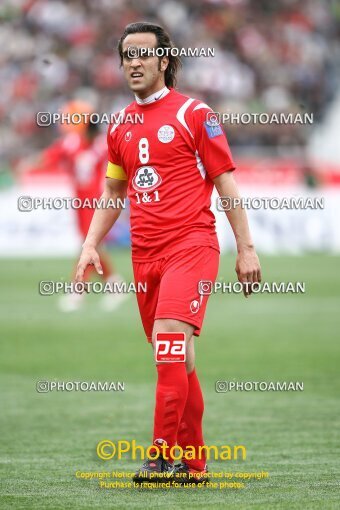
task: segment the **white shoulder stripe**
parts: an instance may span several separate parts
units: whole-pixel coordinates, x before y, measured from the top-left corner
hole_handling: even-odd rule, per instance
[[[197,150],[196,150],[195,154],[197,165],[196,165],[203,179],[207,178],[206,177],[206,170],[204,166]]]
[[[192,138],[194,138],[185,120],[185,113],[188,108],[190,105],[194,100],[193,98],[189,98],[179,109],[176,115],[176,117],[178,120],[185,128],[189,133]]]
[[[199,103],[198,106],[197,104],[193,110],[194,111],[196,110],[205,108],[211,110],[211,109],[207,104],[203,103]]]
[[[124,117],[124,113],[126,108],[121,109],[118,115],[118,119],[123,119]],[[120,124],[120,122],[116,122],[118,123],[115,123],[112,127],[110,131],[110,133],[111,135]]]

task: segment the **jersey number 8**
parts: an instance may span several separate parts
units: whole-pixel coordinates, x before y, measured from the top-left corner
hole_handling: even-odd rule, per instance
[[[148,163],[149,159],[149,150],[148,152],[149,147],[149,143],[147,138],[141,138],[139,142],[139,159],[142,164],[144,164]]]

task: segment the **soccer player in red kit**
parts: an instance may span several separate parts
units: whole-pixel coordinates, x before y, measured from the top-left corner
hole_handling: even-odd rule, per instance
[[[204,443],[202,430],[203,398],[195,367],[194,337],[200,334],[208,297],[199,293],[200,280],[215,281],[218,272],[219,252],[214,216],[210,209],[212,189],[215,185],[220,196],[239,197],[233,175],[234,165],[225,135],[220,125],[208,116],[213,113],[206,104],[175,91],[176,72],[180,63],[177,57],[165,50],[161,56],[149,50],[172,48],[172,43],[163,28],[149,23],[135,23],[127,26],[119,42],[118,48],[126,80],[136,99],[121,112],[122,122],[110,126],[108,132],[108,163],[106,185],[103,196],[107,199],[128,197],[130,201],[133,269],[136,282],[147,282],[147,291],[136,295],[147,340],[155,346],[156,335],[163,332],[184,333],[186,341],[186,362],[157,362],[157,381],[154,419],[153,444],[161,446],[162,454],[147,460],[134,476],[136,481],[161,479],[167,473],[183,482],[195,473],[191,481],[203,481],[206,473],[206,458],[195,455],[191,460],[184,459],[175,467],[169,450],[177,444],[185,450],[190,444],[197,451]],[[241,282],[256,282],[261,280],[260,266],[250,235],[245,211],[239,206],[227,213],[237,244],[236,271]],[[86,266],[92,263],[100,274],[101,268],[96,246],[118,218],[120,210],[96,209],[80,258],[76,279],[81,282]],[[143,114],[143,124],[130,122],[134,114]]]

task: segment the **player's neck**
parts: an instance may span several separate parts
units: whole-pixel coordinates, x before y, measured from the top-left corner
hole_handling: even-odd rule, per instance
[[[164,87],[163,87],[144,98],[142,98],[138,97],[135,93],[135,98],[136,102],[140,105],[149,104],[154,102],[166,96],[170,91],[165,85]]]

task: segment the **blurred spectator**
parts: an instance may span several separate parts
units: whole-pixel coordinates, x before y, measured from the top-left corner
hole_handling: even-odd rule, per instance
[[[201,98],[214,109],[224,112],[313,112],[315,120],[321,120],[324,112],[335,91],[335,77],[339,55],[339,12],[320,0],[256,0],[203,0],[167,1],[146,0],[142,3],[131,0],[2,0],[0,8],[0,77],[3,87],[0,97],[1,141],[0,156],[13,164],[37,149],[47,146],[56,136],[56,128],[39,128],[36,124],[36,112],[41,111],[57,112],[65,101],[75,98],[89,100],[96,105],[96,112],[115,112],[133,100],[126,88],[120,71],[116,45],[125,25],[131,22],[143,20],[158,22],[168,29],[177,47],[215,47],[215,58],[183,58],[183,69],[180,75],[179,86],[182,92]],[[304,144],[305,130],[299,126],[266,126],[258,125],[225,126],[232,146],[267,145],[271,146]]]

